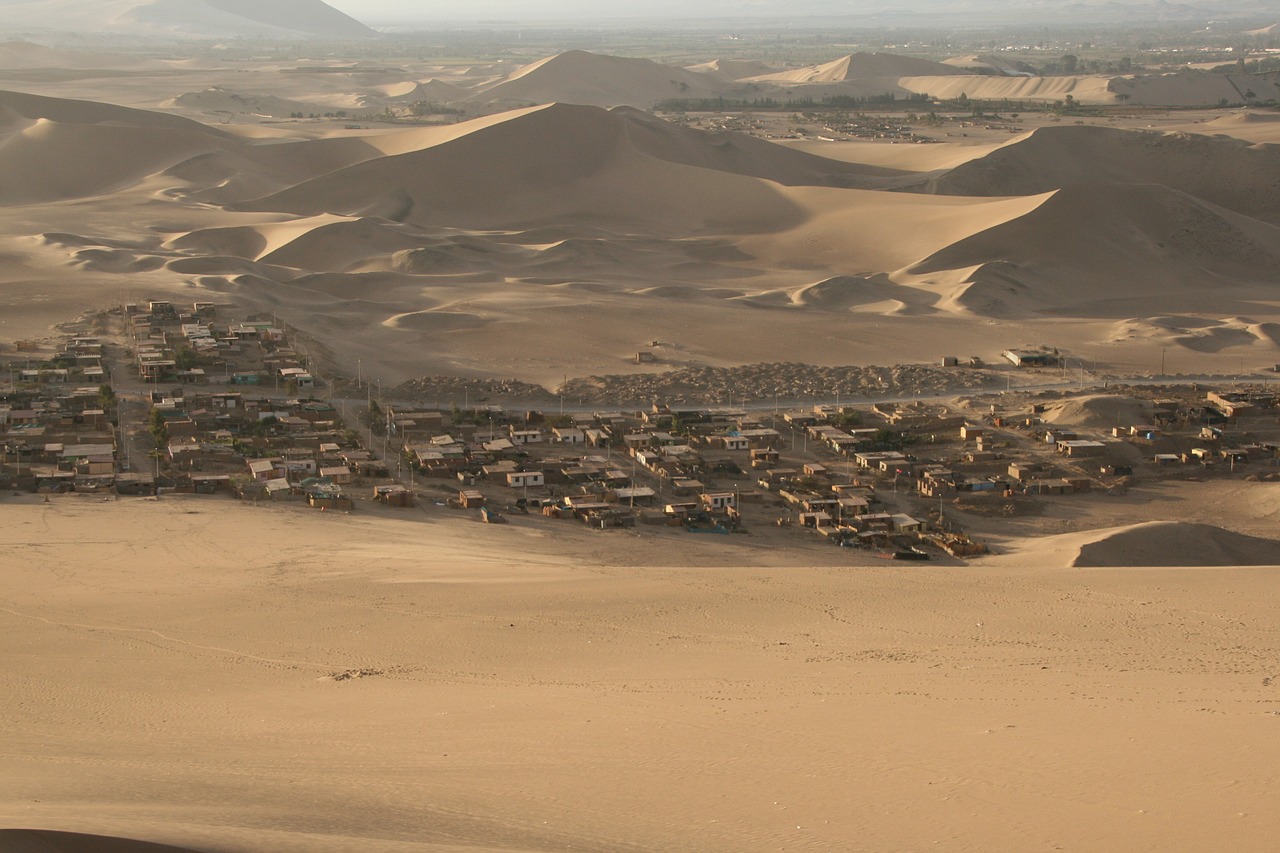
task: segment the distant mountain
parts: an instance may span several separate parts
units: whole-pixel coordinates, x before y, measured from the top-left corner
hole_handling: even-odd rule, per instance
[[[351,17],[319,0],[0,0],[0,29],[16,32],[36,33],[49,31],[179,38],[296,38],[300,37],[361,38],[373,36],[375,32]]]

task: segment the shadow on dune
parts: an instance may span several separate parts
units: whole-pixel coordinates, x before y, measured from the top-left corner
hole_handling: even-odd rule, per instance
[[[210,849],[202,849],[174,846],[125,838],[61,831],[33,829],[0,829],[0,853],[216,853]]]

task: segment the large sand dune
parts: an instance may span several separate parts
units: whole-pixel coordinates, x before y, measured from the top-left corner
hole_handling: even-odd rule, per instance
[[[1270,272],[1280,266],[1280,229],[1201,201],[1181,192],[1156,185],[1083,185],[1059,190],[1028,214],[952,244],[909,269],[919,277],[946,270],[974,269],[964,292],[956,297],[957,303],[979,314],[1046,311],[1080,316],[1119,317],[1156,306],[1167,311],[1197,311],[1211,292],[1217,309],[1227,311],[1252,297],[1268,299]]]
[[[518,112],[499,122],[481,121],[476,130],[424,149],[353,166],[240,207],[312,215],[323,212],[376,216],[414,223],[489,228],[543,224],[556,219],[631,227],[642,223],[657,232],[720,230],[756,231],[787,222],[795,215],[779,192],[755,177],[767,177],[778,183],[856,183],[860,169],[739,137],[718,137],[680,129],[630,110],[607,112],[591,107],[556,105]],[[478,161],[489,164],[483,171],[469,168]],[[505,155],[512,150],[522,150],[519,160]]]
[[[999,196],[1036,194],[1069,187],[1104,184],[1156,184],[1181,191],[1228,209],[1270,221],[1280,220],[1280,146],[1250,144],[1240,141],[1192,134],[1144,132],[1092,126],[1047,126],[954,168],[925,184],[930,191],[965,196]]]
[[[480,89],[470,100],[512,104],[539,104],[555,101],[602,106],[629,105],[644,108],[664,99],[688,97],[712,97],[725,91],[723,86],[710,76],[644,59],[624,58],[576,50],[552,56],[523,67]]]

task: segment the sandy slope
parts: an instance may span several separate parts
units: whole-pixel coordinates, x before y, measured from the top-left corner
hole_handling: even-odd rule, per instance
[[[1227,136],[1245,140],[1252,143],[1280,144],[1280,116],[1274,113],[1245,110],[1231,112],[1206,120],[1173,128],[1184,132]]]
[[[1269,850],[1277,825],[1269,779],[1277,756],[1273,570],[1048,569],[1029,551],[1011,568],[763,567],[775,557],[746,545],[675,540],[684,569],[641,567],[670,561],[672,545],[645,538],[623,543],[569,526],[549,536],[524,527],[482,528],[435,509],[423,521],[276,511],[207,500],[150,503],[59,502],[5,507],[10,546],[0,558],[10,582],[0,597],[0,644],[8,661],[0,711],[13,738],[0,756],[0,819],[5,825],[126,837],[216,851],[441,850],[732,850],[801,847],[854,850],[1079,848],[1097,851],[1212,847],[1224,837],[1240,851]]]
[[[952,66],[902,55],[877,53],[855,53],[820,65],[748,78],[752,82],[769,82],[786,84],[829,83],[865,78],[962,75],[967,77],[970,72]]]
[[[479,228],[523,227],[559,220],[620,228],[646,227],[662,233],[716,230],[752,231],[772,228],[794,216],[778,192],[754,177],[767,177],[779,183],[857,182],[858,168],[791,152],[755,140],[716,138],[679,129],[634,111],[605,112],[593,107],[554,105],[509,115],[498,121],[481,119],[473,129],[456,126],[456,137],[422,149],[354,166],[240,206],[244,209],[311,215],[322,212],[375,216],[414,223]],[[483,172],[467,168],[475,161],[491,164]],[[518,161],[505,153],[517,149],[523,152]]]
[[[1013,561],[1036,559],[1040,565],[1086,567],[1158,567],[1162,566],[1213,567],[1253,565],[1274,567],[1280,564],[1280,541],[1230,532],[1209,524],[1189,522],[1162,522],[1158,521],[1052,536],[1014,546],[1006,559]]]
[[[1027,195],[1074,186],[1108,184],[1148,184],[1165,186],[1247,215],[1274,222],[1280,215],[1280,147],[1192,134],[1138,132],[1105,127],[1064,125],[1044,127],[950,170],[926,185],[931,191],[959,195]]]
[[[773,73],[779,70],[764,62],[746,59],[718,59],[687,67],[686,70],[715,75],[719,75],[728,80],[739,80]]]
[[[1127,103],[1178,106],[1212,105],[1219,103],[1239,105],[1253,98],[1263,102],[1280,97],[1280,74],[1242,75],[1206,73],[1179,72],[1167,74],[1154,74],[1115,78],[1110,83],[1110,92],[1127,96]]]
[[[574,50],[552,56],[523,67],[484,87],[467,99],[492,103],[514,103],[539,104],[554,101],[602,106],[629,105],[645,108],[663,99],[712,97],[723,92],[723,86],[707,75],[642,59],[623,58]]]
[[[1028,215],[956,242],[907,270],[919,276],[970,269],[970,286],[956,297],[957,304],[982,315],[1046,311],[1074,316],[1128,317],[1157,305],[1163,311],[1195,312],[1204,308],[1206,293],[1213,292],[1215,308],[1224,312],[1247,305],[1251,298],[1265,298],[1268,268],[1280,262],[1280,228],[1210,205],[1178,191],[1154,185],[1073,187],[1058,191]]]

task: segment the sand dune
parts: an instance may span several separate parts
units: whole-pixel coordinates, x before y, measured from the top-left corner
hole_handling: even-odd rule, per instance
[[[988,73],[993,72],[1007,76],[1024,76],[1032,71],[1031,67],[1015,61],[1005,61],[991,54],[969,54],[967,55],[954,57],[943,60],[943,64],[972,71],[977,70]]]
[[[241,209],[285,211],[307,216],[325,212],[376,216],[416,223],[473,227],[544,224],[555,219],[603,224],[643,223],[662,232],[716,229],[762,230],[796,215],[774,187],[752,178],[767,178],[778,183],[856,183],[860,168],[793,152],[759,141],[684,130],[632,110],[603,111],[593,107],[554,105],[481,121],[469,129],[459,125],[449,130],[453,138],[424,149],[353,166],[245,205]],[[519,163],[506,155],[515,146],[524,152]],[[468,167],[477,162],[492,164],[481,173]]]
[[[387,255],[419,246],[423,236],[398,228],[392,224],[362,219],[327,222],[311,227],[309,222],[304,232],[277,247],[272,247],[258,258],[263,263],[316,271],[342,272],[355,267],[372,255]]]
[[[769,234],[745,237],[738,242],[745,252],[774,264],[800,269],[833,267],[849,274],[897,270],[1002,223],[1012,222],[1036,209],[1045,200],[1041,197],[990,199],[935,197],[931,200],[912,194],[810,187],[786,189],[786,197],[806,213],[801,222]]]
[[[764,62],[756,60],[734,59],[720,59],[685,67],[689,71],[718,75],[727,80],[738,80],[775,73],[780,70]]]
[[[390,85],[383,89],[384,98],[389,101],[410,104],[421,101],[434,102],[445,104],[460,100],[468,94],[468,88],[440,79],[432,78],[424,80]]]
[[[1259,322],[1243,317],[1228,317],[1220,319],[1191,315],[1139,317],[1118,321],[1112,331],[1109,339],[1116,342],[1141,341],[1162,345],[1179,346],[1196,353],[1215,353],[1243,347],[1259,347],[1271,352],[1280,342],[1280,326],[1272,322]]]
[[[1213,291],[1216,309],[1226,311],[1252,297],[1266,298],[1257,285],[1266,285],[1280,261],[1280,229],[1195,199],[1187,194],[1156,185],[1081,185],[1058,191],[1027,214],[957,242],[904,271],[923,277],[946,270],[969,270],[955,304],[982,314],[1009,312],[1069,312],[1076,316],[1127,316],[1152,307],[1192,313],[1205,311],[1205,293]]]
[[[115,124],[155,129],[206,133],[212,136],[225,137],[224,133],[195,121],[154,111],[137,109],[89,100],[56,98],[11,91],[0,91],[0,106],[28,120],[45,119],[55,123],[85,125],[110,125]]]
[[[213,87],[197,92],[188,92],[175,97],[168,105],[183,109],[209,113],[247,114],[277,117],[286,117],[298,111],[307,114],[322,113],[326,110],[319,105],[292,100],[270,95],[244,94],[221,87]]]
[[[245,139],[186,118],[98,103],[0,91],[0,166],[10,178],[0,185],[0,204],[25,204],[79,198],[124,190],[154,175],[165,174],[194,185],[183,189],[188,193],[208,192],[208,200],[224,200],[268,188],[277,188],[378,155],[380,151],[358,138],[278,141]]]
[[[854,53],[820,65],[746,78],[751,82],[764,82],[784,84],[832,83],[867,78],[919,77],[928,76],[936,77],[953,75],[970,76],[968,71],[945,64],[903,55],[880,53]]]
[[[1079,553],[1070,565],[1081,567],[1127,566],[1224,566],[1280,565],[1280,542],[1231,532],[1212,525],[1183,522],[1153,522],[1104,531],[1100,534],[1076,534],[1080,540]]]
[[[1181,129],[1185,132],[1219,134],[1245,140],[1252,143],[1263,143],[1280,146],[1280,121],[1276,120],[1276,114],[1247,110],[1220,116],[1211,120],[1185,126]]]
[[[827,158],[860,164],[872,169],[879,169],[887,184],[907,188],[922,182],[918,173],[941,172],[979,158],[1004,145],[1004,141],[967,141],[963,144],[925,145],[912,145],[867,141],[837,142],[806,140],[785,140],[778,144]],[[916,181],[896,179],[912,176],[915,172]]]
[[[1266,101],[1280,99],[1280,74],[1251,74],[1243,75],[1188,71],[1165,74],[1154,74],[1112,78],[1108,89],[1115,95],[1125,96],[1127,103],[1136,104],[1170,106],[1207,106],[1221,104],[1240,104],[1250,100]]]
[[[13,205],[88,197],[122,190],[136,184],[145,178],[219,147],[218,141],[208,133],[197,131],[115,126],[102,124],[67,124],[41,118],[20,132],[9,132],[0,150],[0,168],[9,178],[0,185],[0,204]]]
[[[1080,103],[1112,103],[1115,99],[1109,87],[1110,78],[1094,76],[1028,77],[1002,77],[986,75],[976,75],[969,77],[943,77],[931,76],[904,77],[898,82],[902,89],[911,93],[926,94],[934,98],[951,99],[964,95],[971,99],[998,102],[1004,100],[1053,101],[1064,100],[1069,94]]]
[[[1089,568],[1112,567],[1187,567],[1274,566],[1280,563],[1280,541],[1234,532],[1212,524],[1189,521],[1153,521],[1043,537],[1037,540],[1011,543],[1000,557],[991,558],[990,562],[1023,562],[1033,558],[1040,566]]]
[[[724,90],[711,76],[643,59],[625,58],[574,50],[552,56],[523,67],[494,83],[480,87],[470,100],[503,103],[541,104],[554,101],[601,106],[625,105],[647,107],[663,99],[713,97]]]
[[[1115,426],[1138,425],[1148,423],[1153,409],[1151,402],[1128,396],[1095,394],[1072,397],[1064,400],[1046,403],[1042,419],[1049,424],[1108,429]]]
[[[957,167],[927,183],[929,191],[958,195],[983,196],[1027,195],[1089,184],[1157,184],[1185,192],[1219,206],[1265,220],[1280,221],[1280,147],[1252,145],[1235,140],[1188,134],[1166,134],[1087,126],[1044,127]]]

